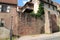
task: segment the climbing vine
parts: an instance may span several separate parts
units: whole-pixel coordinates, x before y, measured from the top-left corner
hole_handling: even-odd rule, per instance
[[[45,4],[41,3],[40,2],[39,7],[37,13],[35,14],[33,10],[30,14],[32,14],[30,15],[37,18],[42,16],[44,14],[44,10],[43,5]]]

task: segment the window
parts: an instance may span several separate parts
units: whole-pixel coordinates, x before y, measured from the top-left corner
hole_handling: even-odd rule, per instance
[[[48,3],[48,8],[50,8],[50,5]]]
[[[6,12],[7,8],[7,6],[6,5],[2,5],[1,12]]]
[[[0,23],[0,27],[3,27],[4,25],[4,21],[1,17]]]
[[[0,13],[1,11],[2,5],[0,5]]]
[[[7,6],[7,10],[5,11],[10,12],[10,6]]]
[[[53,1],[51,1],[51,4],[53,4]]]
[[[49,0],[46,1],[49,2]]]
[[[50,11],[48,11],[48,14],[50,14]]]
[[[53,9],[54,11],[54,7],[53,5]]]
[[[0,6],[0,12],[9,12],[10,10],[10,6],[4,5],[5,4],[1,5]]]

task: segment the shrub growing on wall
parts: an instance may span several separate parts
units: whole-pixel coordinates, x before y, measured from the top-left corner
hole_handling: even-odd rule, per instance
[[[31,15],[32,16],[38,18],[38,17],[42,18],[40,17],[44,14],[44,10],[43,5],[45,5],[41,2],[39,5],[39,7],[37,13],[34,13],[34,11],[30,13]]]

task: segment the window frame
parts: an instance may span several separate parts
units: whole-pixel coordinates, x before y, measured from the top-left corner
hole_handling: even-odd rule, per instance
[[[1,11],[2,5],[0,5],[0,13]]]
[[[50,2],[50,0],[47,0],[47,2]]]
[[[0,12],[9,13],[10,11],[10,6],[5,4],[0,4],[1,8],[0,6]]]
[[[1,12],[6,12],[7,8],[7,5],[3,4],[1,10]]]

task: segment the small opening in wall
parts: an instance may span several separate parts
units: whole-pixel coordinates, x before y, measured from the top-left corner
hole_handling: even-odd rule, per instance
[[[0,22],[0,27],[4,27],[3,17],[2,19],[1,17]]]

